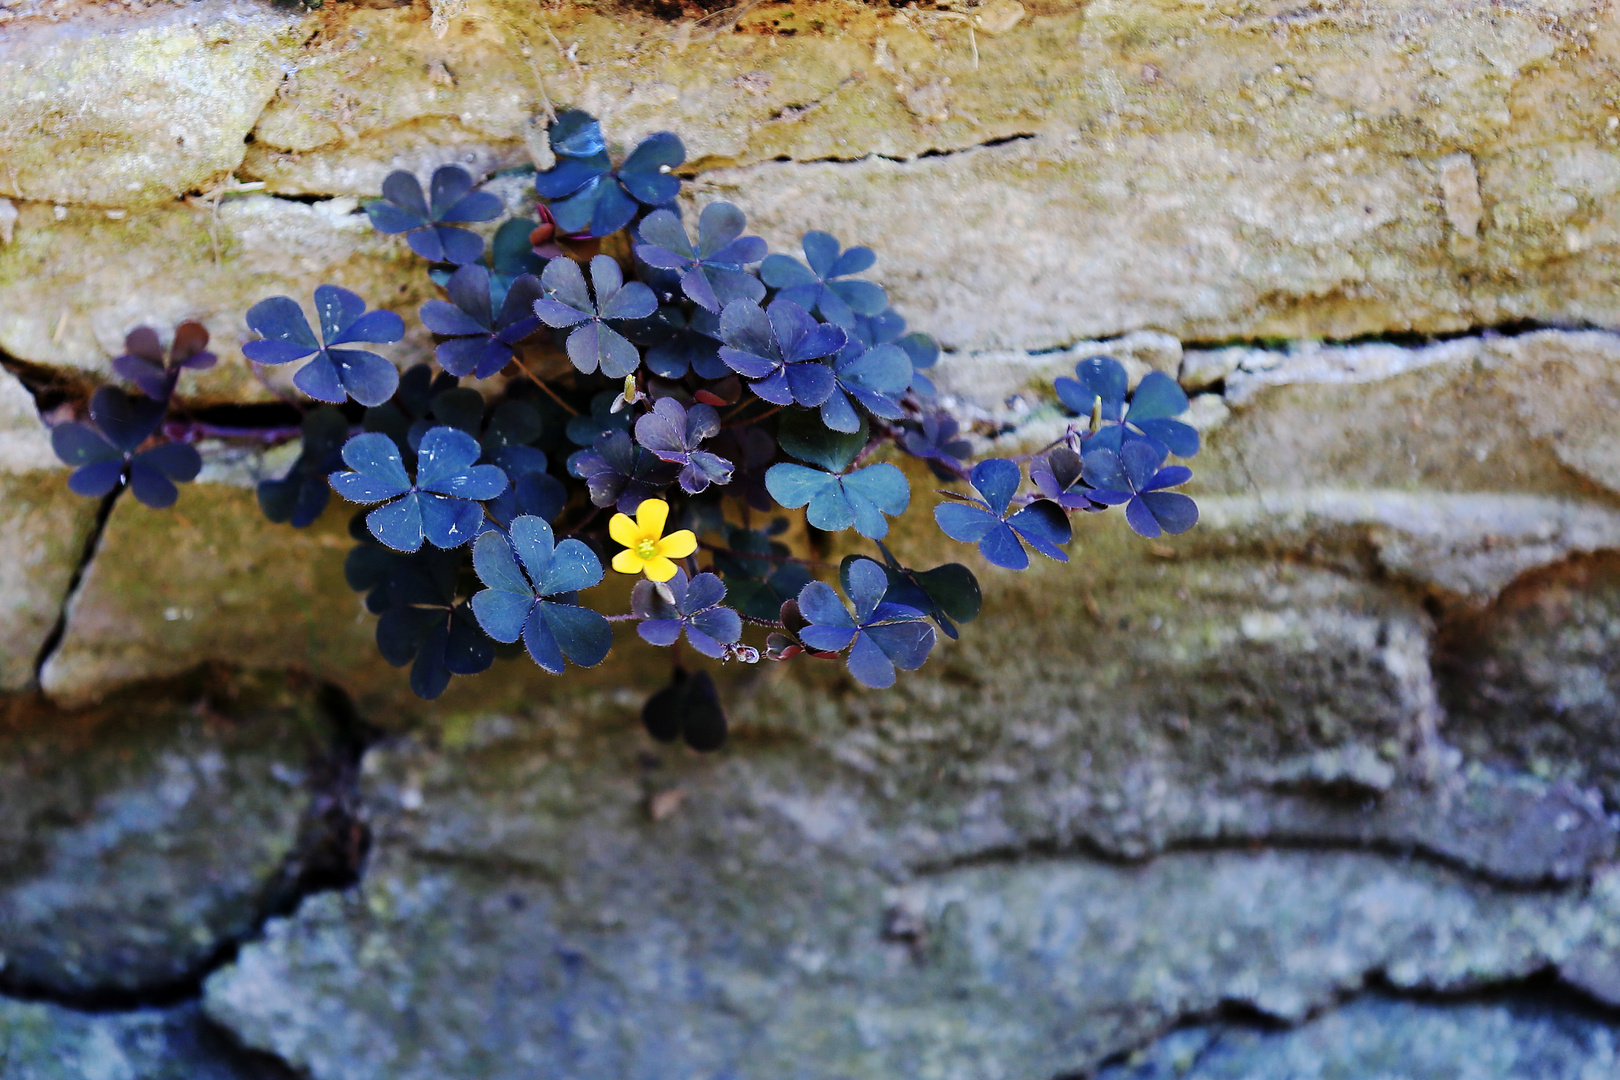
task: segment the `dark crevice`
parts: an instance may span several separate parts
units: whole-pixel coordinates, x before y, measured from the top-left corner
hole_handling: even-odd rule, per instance
[[[221,403],[190,407],[182,400],[176,400],[172,419],[200,424],[213,428],[235,430],[272,432],[290,428],[297,429],[302,421],[305,411],[290,402],[264,402],[248,404]],[[339,407],[351,421],[358,423],[365,410],[347,401],[344,406]]]
[[[946,157],[1022,141],[1033,140],[1039,137],[1034,133],[1016,133],[961,147],[928,149],[911,156],[896,156],[873,153],[852,157],[829,156],[814,158],[795,158],[783,155],[775,158],[775,162],[799,164],[803,165],[824,163],[841,164],[855,164],[875,160],[904,164],[919,160]],[[815,106],[813,102],[810,106],[798,107],[807,110]]]
[[[916,877],[932,877],[977,867],[1019,864],[1035,859],[1086,858],[1122,868],[1140,867],[1166,856],[1203,853],[1281,851],[1370,854],[1436,866],[1503,891],[1522,894],[1563,892],[1576,882],[1550,877],[1531,879],[1510,877],[1420,844],[1384,839],[1278,834],[1207,838],[1199,837],[1174,839],[1140,856],[1127,854],[1101,844],[1094,837],[1078,836],[1066,842],[1040,840],[986,849],[962,856],[915,864],[907,869]]]
[[[1196,1051],[1190,1065],[1177,1071],[1177,1075],[1195,1075],[1193,1066],[1217,1047],[1228,1030],[1239,1029],[1275,1034],[1307,1024],[1366,996],[1433,1006],[1496,1005],[1523,1006],[1607,1025],[1620,1024],[1620,1010],[1564,982],[1553,965],[1545,965],[1527,973],[1455,989],[1401,986],[1392,982],[1380,967],[1364,973],[1360,986],[1345,991],[1292,1023],[1261,1011],[1248,1002],[1225,1000],[1212,1009],[1184,1014],[1147,1039],[1109,1055],[1092,1068],[1057,1074],[1052,1080],[1089,1080],[1107,1069],[1128,1065],[1137,1053],[1179,1032],[1199,1028],[1211,1028],[1209,1040]]]
[[[347,693],[332,683],[321,683],[316,699],[331,728],[326,754],[314,763],[308,787],[309,797],[291,853],[264,888],[250,931],[225,943],[181,977],[132,989],[104,988],[79,992],[10,977],[0,969],[0,998],[46,1003],[92,1014],[173,1008],[201,998],[205,978],[235,960],[242,946],[258,939],[269,919],[291,915],[306,897],[322,892],[343,890],[358,883],[370,849],[370,834],[359,814],[359,772],[365,750],[380,738],[380,732],[360,715]]]
[[[1414,350],[1446,342],[1465,339],[1509,339],[1545,331],[1620,333],[1616,328],[1582,320],[1567,321],[1520,319],[1489,325],[1475,326],[1454,331],[1427,333],[1391,331],[1340,338],[1326,337],[1273,337],[1206,339],[1178,339],[1183,352],[1204,352],[1236,348],[1287,354],[1303,344],[1324,347],[1349,347],[1373,344],[1387,344]],[[1098,338],[1082,338],[1047,346],[1011,350],[1031,356],[1041,356],[1067,352],[1086,342],[1097,342],[1099,353],[1106,353],[1108,344],[1135,332],[1154,328],[1141,327]],[[971,354],[991,350],[942,347],[945,356],[961,353]],[[1218,384],[1224,393],[1224,378]]]
[[[1329,347],[1349,347],[1374,344],[1387,344],[1409,349],[1418,349],[1446,342],[1471,338],[1514,338],[1544,331],[1579,332],[1586,331],[1615,332],[1612,328],[1584,320],[1550,320],[1518,319],[1496,324],[1474,326],[1453,331],[1426,333],[1403,331],[1389,331],[1338,338],[1325,337],[1317,338],[1236,338],[1180,341],[1184,351],[1211,351],[1229,348],[1243,348],[1286,353],[1302,342]]]
[[[42,423],[48,425],[47,414],[70,402],[83,403],[91,393],[91,384],[81,373],[26,362],[0,352],[0,367],[15,377],[32,398]],[[98,549],[113,507],[123,488],[116,488],[101,499],[97,511],[64,590],[56,619],[36,653],[33,668],[35,686],[39,685],[44,667],[59,645],[65,634],[70,606]]]
[[[82,549],[64,590],[56,620],[40,646],[34,661],[34,684],[42,685],[44,668],[59,646],[66,632],[71,607],[81,584],[98,550],[114,505],[124,488],[119,487],[102,497],[91,527],[88,531]]]
[[[88,373],[68,368],[31,363],[0,351],[0,367],[16,378],[34,399],[36,407],[42,418],[64,403],[79,403],[86,402],[100,382]]]

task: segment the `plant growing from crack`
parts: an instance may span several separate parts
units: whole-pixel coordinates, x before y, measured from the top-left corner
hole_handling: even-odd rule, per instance
[[[653,134],[616,165],[595,119],[570,109],[549,128],[556,165],[535,177],[537,220],[514,218],[499,225],[491,247],[465,224],[496,220],[505,208],[457,165],[438,168],[427,185],[396,171],[366,210],[378,231],[403,237],[444,297],[424,304],[418,318],[437,339],[436,362],[404,371],[366,347],[402,339],[404,320],[335,285],[315,290],[313,324],[295,299],[271,296],[249,310],[246,355],[258,364],[298,364],[292,385],[324,405],[304,415],[301,452],[287,475],[261,483],[258,496],[269,519],[303,528],[322,514],[331,490],[359,506],[345,576],[377,617],[378,648],[426,699],[503,658],[526,654],[548,673],[600,663],[611,647],[611,621],[635,621],[643,641],[725,662],[835,658],[858,684],[883,688],[926,662],[938,640],[979,614],[979,581],[964,564],[909,567],[882,541],[913,503],[908,477],[889,457],[910,455],[952,485],[933,515],[943,532],[1008,571],[1028,568],[1031,554],[1066,562],[1072,515],[1123,504],[1128,525],[1146,537],[1186,531],[1198,518],[1191,500],[1173,491],[1191,472],[1164,460],[1197,453],[1197,432],[1178,419],[1189,402],[1172,378],[1151,373],[1133,389],[1116,359],[1090,357],[1054,389],[1075,418],[1057,440],[1033,455],[966,463],[972,449],[926,375],[940,351],[926,335],[908,332],[882,287],[861,277],[877,257],[819,230],[804,234],[799,253],[770,253],[734,205],[710,202],[689,227],[677,203],[685,148],[674,134]],[[79,492],[102,496],[126,486],[152,506],[175,502],[175,484],[197,475],[199,426],[163,425],[181,371],[213,361],[200,326],[184,325],[166,362],[154,332],[138,330],[115,368],[142,392],[98,391],[87,423],[62,424],[52,436]],[[725,717],[708,674],[687,672],[676,656],[674,681],[650,700],[643,717],[652,736],[711,750],[725,739]],[[795,549],[787,538],[851,531],[876,548],[832,566]],[[598,587],[608,573],[637,578],[628,612],[604,612]]]

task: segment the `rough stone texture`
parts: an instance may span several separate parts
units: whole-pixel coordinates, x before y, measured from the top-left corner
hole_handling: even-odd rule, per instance
[[[15,22],[0,41],[0,144],[8,147],[0,174],[0,195],[37,201],[127,207],[165,202],[189,191],[205,189],[240,165],[247,137],[305,37],[302,20],[272,6],[233,0],[212,0],[199,4],[104,15],[101,19],[60,23],[42,19]]]
[[[31,396],[10,372],[0,372],[0,503],[7,511],[0,519],[0,691],[19,690],[34,681],[39,653],[58,623],[64,601],[97,512],[97,503],[75,496],[65,488],[66,471],[55,458]]]
[[[318,790],[330,782],[332,729],[308,688],[224,681],[155,696],[150,691],[125,694],[87,712],[42,715],[25,702],[13,703],[6,718],[0,803],[0,987],[73,1000],[154,992],[193,980],[216,955],[254,929],[260,919],[288,897],[300,870],[300,834]]]
[[[886,817],[895,768],[870,776],[775,740],[745,742],[718,760],[648,749],[608,709],[596,716],[499,717],[459,729],[450,747],[407,742],[372,757],[365,785],[375,847],[362,885],[311,899],[207,983],[208,1012],[253,1044],[325,1078],[518,1077],[565,1062],[570,1076],[1048,1077],[1083,1070],[1150,1037],[1177,1018],[1234,1002],[1297,1021],[1379,972],[1396,986],[1450,991],[1522,976],[1573,954],[1594,951],[1593,927],[1612,923],[1607,894],[1502,893],[1421,862],[1399,864],[1370,854],[1211,852],[1165,856],[1139,867],[1039,858],[914,872],[893,858],[907,847],[907,825]]]
[[[291,1073],[271,1059],[242,1050],[228,1036],[207,1022],[195,1004],[166,1010],[150,1009],[118,1014],[85,1014],[46,1004],[0,1001],[0,1064],[8,1080],[291,1080]]]
[[[778,249],[812,226],[872,244],[897,305],[950,347],[938,382],[985,449],[1018,454],[1063,432],[1048,382],[1097,351],[1182,379],[1203,437],[1197,531],[1145,545],[1112,520],[1082,523],[1070,567],[986,574],[984,615],[891,693],[862,692],[830,663],[719,671],[736,739],[710,759],[650,746],[633,716],[668,661],[626,633],[602,669],[558,681],[517,660],[422,707],[373,652],[373,623],[341,581],[344,507],[305,533],[262,523],[250,483],[289,459],[210,447],[208,472],[164,515],[118,498],[41,680],[60,704],[218,661],[295,685],[271,727],[221,724],[184,689],[151,688],[86,714],[18,711],[9,766],[4,980],[82,996],[183,982],[258,924],[309,824],[289,718],[312,708],[299,680],[330,679],[395,739],[371,758],[366,802],[377,845],[358,887],[312,897],[207,981],[211,1016],[312,1077],[906,1077],[990,1080],[1146,1068],[1213,1076],[1354,1076],[1420,1066],[1436,1077],[1615,1075],[1612,1028],[1558,1002],[1345,1000],[1370,986],[1449,996],[1535,976],[1620,1005],[1620,875],[1616,875],[1620,608],[1620,338],[1583,327],[1616,320],[1620,27],[1610,10],[1568,0],[1533,5],[1229,2],[1003,0],[931,10],[830,2],[705,5],[332,4],[308,14],[235,0],[78,6],[74,0],[0,0],[0,254],[0,350],[77,394],[139,323],[207,322],[223,363],[181,384],[198,406],[270,399],[237,350],[251,303],[332,280],[413,319],[430,288],[400,242],[372,235],[358,207],[390,169],[461,161],[481,172],[548,159],[534,119],[555,105],[592,108],[621,142],[667,126],[687,140],[693,202],[732,197]],[[30,679],[95,510],[63,493],[22,389],[0,377],[0,496],[9,498],[0,598],[20,597],[0,651],[0,687]],[[165,1076],[209,1030],[192,1011],[87,1018],[44,1005],[0,1004],[7,1074]],[[921,473],[914,515],[891,538],[905,558],[978,560],[933,532]],[[1209,1019],[1226,1008],[1300,1025],[1283,1035]],[[1306,339],[1445,332],[1457,340],[1319,344]],[[522,169],[492,182],[515,213],[525,209]],[[424,360],[431,341],[416,330],[388,356]],[[147,832],[115,833],[145,809],[169,815]]]
[[[68,605],[66,631],[41,670],[41,687],[58,704],[84,704],[132,681],[177,675],[209,661],[267,671],[297,670],[343,686],[370,720],[394,728],[421,717],[427,707],[408,692],[407,671],[392,669],[377,654],[374,617],[364,610],[362,595],[349,590],[343,576],[344,558],[354,545],[346,526],[355,508],[335,497],[318,523],[304,531],[265,521],[251,485],[262,475],[279,475],[291,463],[286,454],[263,455],[210,445],[203,472],[194,484],[184,485],[175,507],[157,512],[125,496],[115,502],[93,560]],[[652,692],[664,676],[662,660],[637,674],[617,665],[559,680],[541,672],[525,659],[505,662],[486,679],[458,680],[437,709],[496,707],[534,695],[565,695],[594,684],[637,684]],[[617,605],[628,608],[628,588],[620,587]]]
[[[1619,1033],[1611,1021],[1554,1010],[1530,998],[1466,1004],[1425,1004],[1377,997],[1356,1001],[1295,1031],[1271,1032],[1235,1026],[1196,1027],[1177,1032],[1123,1063],[1100,1071],[1097,1080],[1336,1080],[1341,1077],[1408,1077],[1416,1080],[1589,1080],[1620,1075]]]
[[[369,666],[387,668],[374,656],[373,619],[365,615],[360,598],[343,581],[343,559],[352,544],[345,529],[347,515],[336,511],[308,531],[266,523],[249,486],[201,482],[185,487],[180,500],[171,510],[155,511],[129,497],[117,500],[97,552],[68,608],[68,629],[42,671],[41,687],[59,701],[82,702],[132,680],[176,675],[210,659],[272,669],[301,668],[318,674],[347,670],[351,678]]]
[[[255,380],[238,346],[249,336],[243,317],[249,306],[270,295],[289,294],[309,305],[315,284],[336,283],[410,316],[428,287],[401,243],[375,234],[353,199],[335,199],[308,205],[249,194],[213,205],[176,204],[114,220],[94,209],[66,209],[60,221],[49,205],[23,204],[12,244],[0,247],[0,349],[28,361],[94,373],[98,379],[110,378],[110,359],[123,351],[124,334],[138,325],[151,325],[168,334],[181,320],[196,319],[208,326],[221,361],[211,372],[185,374],[180,392],[203,402],[226,400],[263,400],[272,397]],[[291,372],[283,368],[271,372],[274,385],[288,386]],[[410,345],[382,349],[392,356]]]
[[[1620,710],[1620,560],[1611,552],[1572,561],[1519,582],[1489,608],[1450,627],[1441,647],[1454,736],[1462,748],[1547,776],[1557,775],[1599,786],[1610,800],[1620,797],[1620,750],[1614,743],[1614,718]]]
[[[220,329],[267,290],[303,295],[332,273],[324,256],[287,266],[282,252],[226,244],[208,291],[190,289],[184,275],[157,275],[140,290],[107,289],[96,262],[139,260],[179,228],[196,265],[205,211],[143,205],[202,186],[231,169],[285,193],[371,195],[388,168],[464,160],[480,169],[522,162],[546,102],[594,107],[623,140],[668,125],[690,145],[699,195],[737,198],[771,242],[787,247],[809,226],[873,242],[900,310],[955,348],[1041,348],[1148,327],[1188,340],[1454,330],[1521,319],[1602,320],[1615,318],[1613,195],[1620,172],[1606,89],[1620,42],[1609,13],[1564,0],[1537,7],[1351,5],[1304,19],[1286,5],[1042,4],[999,35],[975,31],[976,12],[880,11],[848,4],[768,5],[679,25],[579,6],[544,12],[502,3],[470,4],[437,28],[424,8],[339,8],[302,20],[211,0],[199,6],[107,15],[88,38],[98,48],[147,38],[183,80],[147,74],[148,50],[120,47],[112,79],[74,80],[68,117],[39,116],[35,73],[15,81],[14,130],[24,198],[106,201],[86,184],[137,185],[124,219],[87,246],[43,204],[25,208],[15,235],[58,263],[49,304],[37,305],[16,280],[40,259],[0,247],[0,308],[14,313],[0,345],[31,362],[98,366],[134,318],[125,292],[170,322],[202,304]],[[55,71],[49,43],[88,31],[34,20],[12,35],[18,70]],[[63,147],[103,147],[111,132],[134,150],[130,165],[86,167]],[[366,251],[343,283],[372,284],[398,246]],[[377,303],[405,303],[381,283],[364,291]],[[149,77],[184,100],[153,97]],[[65,308],[72,332],[53,333]]]

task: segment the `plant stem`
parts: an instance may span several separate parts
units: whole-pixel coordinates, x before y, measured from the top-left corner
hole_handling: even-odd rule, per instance
[[[581,415],[578,411],[569,405],[545,382],[539,379],[514,353],[513,361],[528,378],[571,416],[577,416]]]
[[[771,553],[744,553],[705,541],[699,540],[699,547],[712,553],[742,559],[761,559],[766,561],[791,563],[811,567],[836,570],[839,566],[827,562]]]
[[[733,420],[740,413],[755,402],[746,401],[736,407],[722,419],[722,427],[736,427],[756,423],[770,417],[781,410],[783,406],[775,405],[761,414],[741,420]]]

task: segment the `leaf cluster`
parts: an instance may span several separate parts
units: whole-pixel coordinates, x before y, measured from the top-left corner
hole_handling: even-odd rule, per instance
[[[652,736],[712,750],[728,729],[711,677],[683,665],[686,652],[721,662],[758,663],[762,651],[745,639],[758,628],[766,658],[838,658],[856,683],[886,688],[980,613],[979,581],[965,564],[909,567],[883,542],[914,496],[893,455],[913,455],[951,486],[933,512],[940,529],[1001,568],[1025,569],[1031,552],[1066,562],[1072,514],[1123,505],[1128,524],[1146,537],[1185,531],[1197,520],[1191,500],[1174,491],[1191,473],[1165,459],[1197,452],[1197,432],[1179,418],[1189,403],[1172,378],[1152,372],[1133,388],[1117,360],[1091,357],[1053,388],[1075,419],[1057,442],[1024,459],[993,457],[968,468],[974,445],[927,376],[941,352],[929,337],[909,330],[883,287],[867,278],[877,254],[813,229],[790,252],[771,252],[735,205],[711,201],[691,221],[680,197],[685,149],[674,134],[652,134],[620,159],[589,115],[567,109],[549,127],[556,165],[536,175],[533,215],[498,222],[506,207],[457,165],[439,167],[428,181],[396,171],[365,210],[379,233],[402,236],[440,294],[413,314],[435,340],[434,361],[405,370],[369,347],[402,341],[406,319],[334,284],[317,287],[309,309],[290,296],[269,297],[247,311],[246,358],[259,365],[298,364],[292,384],[322,406],[305,411],[299,455],[288,473],[260,484],[259,501],[270,520],[306,527],[326,509],[329,491],[358,506],[345,576],[377,619],[377,647],[425,698],[440,695],[452,680],[522,655],[552,675],[602,662],[612,645],[612,621],[634,622],[641,641],[675,652],[673,681],[649,702],[644,718]],[[90,422],[57,428],[58,452],[80,468],[69,483],[91,495],[127,481],[146,502],[173,501],[173,482],[196,475],[196,451],[154,434],[181,369],[213,361],[189,323],[165,359],[151,331],[136,332],[117,367],[147,395],[136,399],[109,387],[91,401]],[[851,531],[876,549],[833,566],[813,557],[818,536]],[[603,567],[638,575],[627,612],[606,611]]]

